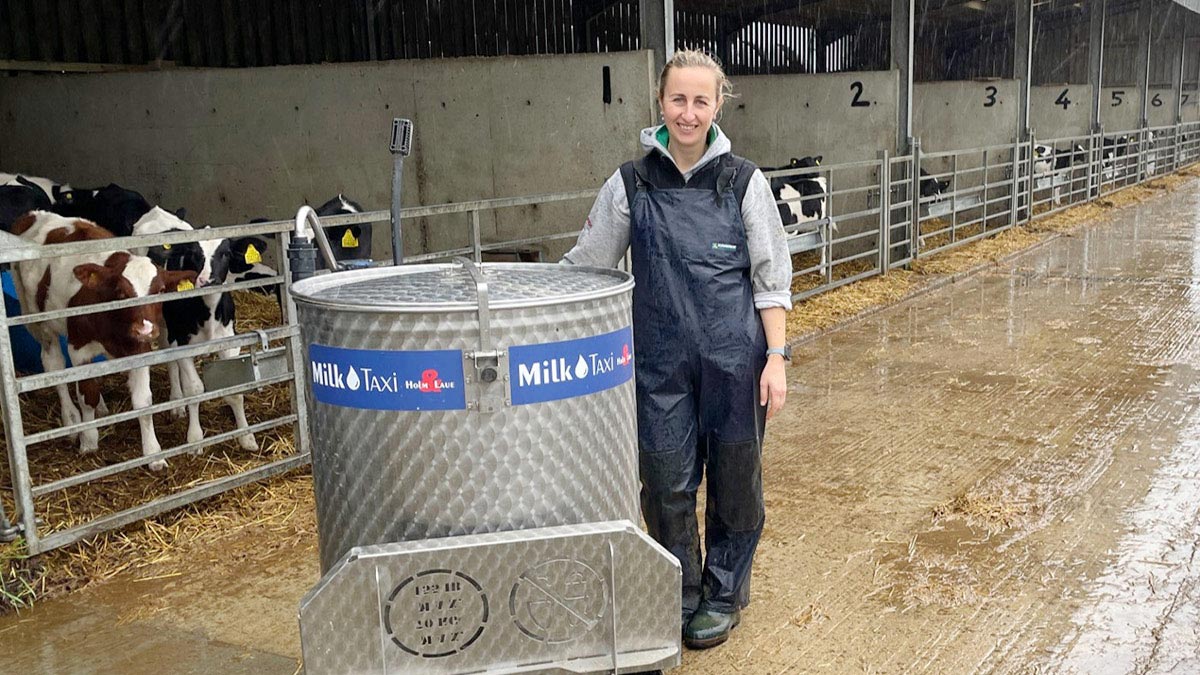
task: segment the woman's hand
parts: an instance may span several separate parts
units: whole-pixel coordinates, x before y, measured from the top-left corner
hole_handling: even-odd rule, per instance
[[[760,404],[768,407],[765,419],[770,420],[775,414],[783,408],[786,400],[787,388],[785,366],[785,361],[781,355],[773,354],[768,357],[767,362],[760,379]]]

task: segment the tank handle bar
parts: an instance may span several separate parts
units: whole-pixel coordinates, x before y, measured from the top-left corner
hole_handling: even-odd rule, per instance
[[[490,338],[490,313],[488,305],[488,285],[483,276],[481,268],[465,257],[454,257],[454,262],[459,264],[470,275],[475,287],[478,303],[478,312],[480,340],[480,352],[487,352],[491,351]]]
[[[503,354],[492,349],[490,330],[490,316],[488,286],[481,265],[477,265],[468,258],[459,256],[454,259],[470,276],[475,287],[478,305],[479,347],[477,351],[465,353],[466,357],[472,360],[477,378],[481,386],[479,399],[473,406],[481,412],[489,413],[497,411],[505,399],[499,390],[486,386],[497,381],[500,376],[500,362]]]

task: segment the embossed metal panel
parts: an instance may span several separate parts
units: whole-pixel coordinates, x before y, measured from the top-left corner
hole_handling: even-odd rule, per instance
[[[302,601],[299,616],[305,668],[307,675],[460,673],[631,672],[672,667],[680,663],[680,572],[677,560],[627,520],[397,543],[351,549]]]
[[[293,286],[305,349],[307,383],[312,393],[315,373],[323,395],[308,398],[322,571],[329,569],[352,546],[620,519],[638,522],[635,398],[632,377],[604,390],[523,405],[514,405],[507,352],[512,347],[566,342],[616,333],[631,327],[632,278],[620,271],[533,264],[483,265],[489,289],[490,347],[499,353],[494,382],[479,377],[473,357],[480,345],[478,306],[473,300],[470,276],[456,265],[427,265],[338,273],[299,282]],[[312,362],[311,346],[405,355],[387,362],[408,362],[412,353],[462,352],[464,381],[444,383],[435,369],[406,373],[364,373],[361,365],[346,367]],[[372,383],[380,390],[404,388],[405,396],[422,388],[464,387],[466,409],[388,410],[325,403],[321,401],[356,401]],[[631,355],[599,355],[612,367],[633,369]],[[525,374],[548,378],[576,377],[549,363],[544,371]],[[337,398],[332,393],[351,385],[357,396]],[[593,364],[585,369],[589,378],[602,369]]]

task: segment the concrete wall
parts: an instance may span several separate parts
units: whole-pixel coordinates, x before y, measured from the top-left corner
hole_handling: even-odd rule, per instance
[[[1012,80],[990,81],[955,81],[915,84],[913,106],[914,134],[921,139],[923,153],[936,152],[990,146],[1011,143],[1016,134],[1019,100],[1019,82]]]
[[[721,125],[733,142],[734,151],[764,166],[784,165],[790,158],[823,154],[825,164],[873,159],[881,149],[893,149],[896,133],[898,83],[896,71],[871,71],[845,74],[743,76],[734,79],[735,91],[741,97],[726,104]]]
[[[1030,125],[1038,139],[1068,138],[1087,135],[1090,130],[1092,96],[1094,90],[1091,85],[1052,85],[1032,87],[1030,93]]]
[[[1176,93],[1172,87],[1163,88],[1159,87],[1151,87],[1149,91],[1149,104],[1147,108],[1147,117],[1149,126],[1154,127],[1173,125],[1175,120]],[[1160,105],[1155,105],[1156,100]]]
[[[1189,88],[1185,86],[1184,92],[1184,102],[1181,110],[1183,122],[1193,122],[1200,121],[1200,91],[1194,88]]]
[[[1126,87],[1104,87],[1101,93],[1100,116],[1101,122],[1106,134],[1122,131],[1135,130],[1140,127],[1141,101],[1141,95],[1136,86]]]
[[[414,119],[414,153],[405,164],[404,204],[418,205],[598,187],[619,163],[638,154],[637,131],[656,116],[650,85],[650,52],[593,55],[404,61],[358,64],[81,75],[29,75],[0,79],[0,166],[86,186],[116,182],[142,191],[153,201],[172,207],[186,206],[194,223],[239,223],[256,216],[287,218],[304,202],[319,203],[342,190],[370,209],[388,208],[392,161],[388,145],[392,117]],[[485,221],[485,241],[577,230],[591,204],[573,203],[507,210]],[[433,218],[405,232],[407,252],[439,249],[467,242],[467,216]],[[612,103],[602,103],[604,66],[610,68]],[[377,256],[390,249],[383,236],[375,236]]]

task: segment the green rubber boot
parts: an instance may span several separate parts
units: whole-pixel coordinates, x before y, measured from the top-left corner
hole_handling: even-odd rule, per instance
[[[737,609],[730,613],[716,611],[709,609],[701,609],[695,613],[684,632],[684,644],[691,649],[708,649],[724,643],[728,639],[730,632],[740,623],[740,613]]]

